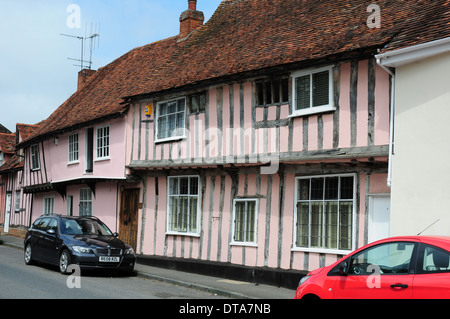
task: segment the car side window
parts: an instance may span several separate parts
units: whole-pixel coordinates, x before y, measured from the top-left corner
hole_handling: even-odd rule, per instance
[[[51,219],[48,225],[47,230],[50,230],[51,229],[55,231],[56,233],[58,228],[57,225],[57,220],[55,219]]]
[[[353,256],[350,267],[348,271],[348,275],[367,275],[375,273],[388,275],[391,274],[408,274],[410,269],[410,264],[415,244],[410,242],[393,242],[378,245],[367,249]]]
[[[450,272],[450,253],[447,251],[431,245],[426,245],[423,250],[423,255],[422,252],[418,260],[422,260],[422,267],[419,267],[421,273],[433,273]]]
[[[49,221],[50,223],[50,218],[42,218],[36,226],[35,229],[42,231],[45,231],[47,229],[48,225]]]

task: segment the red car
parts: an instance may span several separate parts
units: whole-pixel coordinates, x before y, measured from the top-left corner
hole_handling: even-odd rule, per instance
[[[331,265],[312,271],[306,276],[301,279],[295,295],[296,299],[318,298],[325,299],[344,299],[348,298],[363,299],[450,299],[450,237],[426,236],[406,236],[384,239],[367,245],[353,252]]]

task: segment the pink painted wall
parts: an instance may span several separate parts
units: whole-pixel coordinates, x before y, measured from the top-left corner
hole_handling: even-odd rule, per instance
[[[155,117],[146,118],[142,113],[149,100],[131,106],[127,121],[127,163],[136,164],[168,165],[172,161],[179,167],[194,167],[198,164],[236,163],[236,156],[262,155],[266,153],[279,152],[298,156],[291,167],[298,167],[315,161],[302,161],[302,152],[310,151],[331,150],[336,142],[334,132],[338,123],[338,148],[360,147],[362,152],[371,146],[369,142],[369,60],[357,62],[356,113],[352,117],[350,103],[350,85],[352,67],[351,63],[341,63],[339,83],[340,90],[338,111],[289,119],[289,104],[264,107],[254,107],[252,100],[254,87],[251,82],[227,84],[209,89],[207,112],[187,115],[188,136],[185,140],[154,144]],[[145,179],[146,196],[143,200],[145,219],[142,236],[143,246],[139,248],[144,254],[225,262],[250,266],[265,266],[274,268],[311,270],[336,261],[339,255],[335,253],[305,251],[293,248],[295,200],[295,177],[303,174],[300,169],[297,173],[288,172],[284,175],[263,175],[241,168],[236,186],[229,175],[213,174],[209,171],[204,171],[201,216],[201,234],[194,236],[166,235],[167,197],[167,178],[163,176],[155,177],[151,170]],[[367,218],[368,214],[367,195],[377,193],[388,193],[385,173],[373,174],[355,173],[359,201],[355,200],[354,223],[354,249],[367,243]],[[238,245],[231,243],[234,198],[259,198],[257,241],[255,245]],[[387,146],[389,134],[389,76],[375,65],[375,112],[372,138],[375,146]],[[277,127],[265,126],[265,121],[287,120],[290,124]],[[351,159],[340,158],[320,161],[330,163],[350,163]],[[388,162],[384,154],[375,161]],[[352,146],[352,131],[356,133]],[[156,180],[158,184],[158,197],[156,193]],[[361,157],[362,162],[369,160]],[[280,188],[283,181],[284,189]]]

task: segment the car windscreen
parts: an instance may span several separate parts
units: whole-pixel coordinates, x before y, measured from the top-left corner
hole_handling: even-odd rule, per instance
[[[61,233],[68,235],[91,235],[110,236],[112,235],[111,231],[102,223],[94,220],[88,219],[63,219],[61,222]]]

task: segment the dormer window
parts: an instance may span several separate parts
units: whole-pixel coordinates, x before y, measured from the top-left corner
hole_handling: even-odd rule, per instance
[[[293,74],[293,95],[292,116],[298,116],[331,111],[335,110],[333,103],[333,93],[332,70],[332,66],[318,69],[298,72]]]

